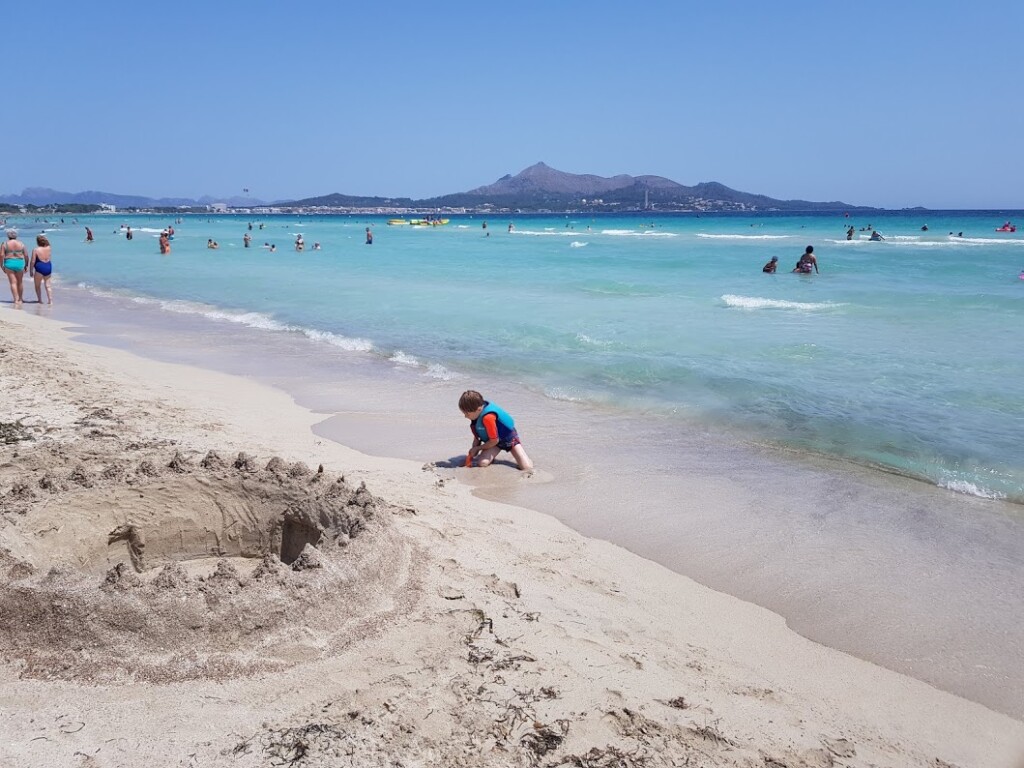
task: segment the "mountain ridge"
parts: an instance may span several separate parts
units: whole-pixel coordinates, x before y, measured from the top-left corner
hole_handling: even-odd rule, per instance
[[[246,196],[183,198],[154,198],[95,191],[68,193],[42,187],[28,187],[19,195],[0,195],[0,203],[18,205],[105,204],[120,208],[199,207],[222,204],[232,208],[280,207],[373,208],[505,208],[523,210],[588,210],[599,211],[632,210],[694,211],[878,210],[869,206],[856,206],[840,201],[818,202],[803,200],[781,200],[758,194],[739,191],[714,181],[687,186],[661,176],[619,174],[611,177],[563,172],[539,161],[514,175],[508,173],[494,182],[467,191],[422,199],[403,197],[358,196],[338,193],[300,199],[269,202]]]

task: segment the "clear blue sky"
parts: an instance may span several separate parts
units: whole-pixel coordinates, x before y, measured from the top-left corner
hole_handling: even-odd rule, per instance
[[[7,106],[0,135],[0,193],[17,193],[29,186],[161,196],[239,195],[244,187],[265,201],[332,193],[424,197],[464,191],[541,161],[570,173],[662,175],[684,184],[715,180],[734,188],[785,199],[834,200],[887,207],[1024,208],[1024,3],[790,2],[541,2],[491,3],[197,2],[57,2],[9,2],[4,13]]]

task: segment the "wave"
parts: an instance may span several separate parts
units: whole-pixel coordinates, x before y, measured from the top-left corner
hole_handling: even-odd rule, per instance
[[[844,239],[826,239],[822,242],[843,247],[896,247],[937,248],[946,248],[963,246],[976,247],[982,243],[965,238],[955,238],[940,241],[924,240],[902,240],[888,239],[880,242],[864,239],[848,241]]]
[[[398,350],[390,356],[389,360],[397,364],[413,367],[416,367],[420,365],[418,359],[400,350]]]
[[[576,334],[576,340],[584,344],[601,347],[611,346],[612,342],[597,340],[581,332]]]
[[[184,300],[166,300],[140,296],[127,296],[118,292],[101,289],[86,283],[77,283],[79,287],[99,296],[131,301],[136,304],[156,307],[162,310],[179,314],[196,315],[210,320],[233,323],[256,329],[278,332],[299,333],[314,341],[323,342],[347,351],[362,352],[373,351],[374,345],[368,340],[281,322],[264,313],[251,311],[232,311]]]
[[[678,237],[678,233],[664,232],[658,232],[647,230],[643,231],[614,229],[601,230],[599,234],[613,236],[644,237],[660,237],[671,238]]]
[[[796,237],[795,235],[754,235],[724,234],[697,233],[697,238],[712,239],[724,239],[747,240],[771,240],[792,239]]]
[[[1024,239],[996,238],[966,237],[949,236],[949,241],[953,243],[962,242],[976,244],[989,244],[1010,245],[1019,246],[1024,245]]]
[[[750,310],[761,309],[792,309],[804,311],[812,311],[832,309],[846,305],[841,303],[825,302],[813,303],[771,299],[758,297],[747,297],[728,294],[720,297],[728,307]]]
[[[456,378],[456,374],[443,366],[435,363],[428,366],[424,374],[429,377],[447,381]]]
[[[587,246],[589,244],[586,242],[576,241],[572,241],[574,242],[570,243],[570,247],[575,248],[579,248]]]
[[[546,229],[542,231],[535,229],[514,229],[508,234],[522,234],[522,236],[537,238],[573,238],[578,235],[571,229],[562,230],[560,229]]]
[[[1006,498],[1005,494],[989,490],[979,486],[972,482],[960,479],[952,479],[950,480],[942,481],[938,483],[939,487],[958,493],[994,500],[1001,500]]]

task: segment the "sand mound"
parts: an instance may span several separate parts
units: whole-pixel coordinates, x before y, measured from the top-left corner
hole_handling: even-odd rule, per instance
[[[107,446],[103,448],[23,444],[14,461],[0,468],[0,519],[4,525],[0,558],[0,642],[27,677],[105,681],[223,678],[278,669],[327,654],[368,633],[416,599],[412,549],[389,524],[391,509],[362,486],[274,458],[261,467],[255,457],[243,454],[228,460],[211,451],[201,458],[159,445]]]

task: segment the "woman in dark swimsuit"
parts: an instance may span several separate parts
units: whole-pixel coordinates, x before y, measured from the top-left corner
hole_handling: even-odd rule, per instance
[[[50,278],[52,273],[51,248],[49,241],[43,234],[36,237],[37,246],[33,251],[29,267],[30,276],[34,276],[34,285],[38,303],[42,303],[41,294],[41,288],[44,284],[47,297],[47,304],[53,304]]]

